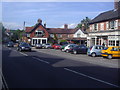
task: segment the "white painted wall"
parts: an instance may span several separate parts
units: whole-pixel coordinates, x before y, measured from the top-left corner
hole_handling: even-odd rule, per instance
[[[82,38],[86,38],[87,36],[87,34],[85,34],[79,29],[74,35],[73,37],[76,38],[81,37]],[[80,36],[77,35],[80,34]]]

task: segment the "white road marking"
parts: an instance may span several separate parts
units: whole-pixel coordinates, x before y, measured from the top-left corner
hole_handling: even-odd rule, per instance
[[[14,50],[12,50],[16,52],[18,51]]]
[[[82,76],[87,77],[94,80],[107,84],[115,87],[119,87],[120,89],[120,86],[118,86],[114,84],[101,80],[90,76],[86,75],[82,73],[77,72],[73,70],[67,68],[63,68],[66,70],[74,73]]]
[[[11,48],[8,49],[11,50]]]
[[[35,57],[31,57],[39,61],[49,64],[49,62],[43,60]]]
[[[1,81],[3,78],[3,80],[5,84],[4,86],[6,86],[7,90],[9,90],[8,86],[5,79],[1,70],[0,68],[1,79],[2,77]]]
[[[25,56],[29,56],[27,54],[20,52],[20,54],[24,55]]]

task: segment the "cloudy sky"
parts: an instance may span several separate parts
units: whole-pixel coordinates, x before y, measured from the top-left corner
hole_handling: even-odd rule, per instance
[[[36,24],[38,18],[41,18],[44,24],[45,21],[47,25],[47,27],[58,28],[63,27],[63,24],[69,24],[70,28],[72,28],[82,20],[83,18],[88,17],[92,19],[99,14],[106,11],[111,10],[114,8],[114,3],[112,2],[8,2],[6,1],[6,2],[2,2],[2,21],[5,27],[9,29],[21,29],[23,28],[23,24],[24,20],[26,22],[26,26],[34,26],[32,25]]]

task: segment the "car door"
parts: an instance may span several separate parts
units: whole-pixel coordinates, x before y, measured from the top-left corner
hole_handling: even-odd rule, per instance
[[[113,57],[120,57],[120,48],[115,48],[117,47],[111,49],[111,53]]]
[[[96,46],[95,49],[96,56],[97,55],[101,55],[101,50],[100,46]]]

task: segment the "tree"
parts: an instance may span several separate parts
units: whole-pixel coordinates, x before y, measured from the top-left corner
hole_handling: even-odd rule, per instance
[[[86,17],[85,19],[81,20],[81,21],[76,27],[76,28],[80,28],[81,30],[83,24],[84,26],[84,28],[85,30],[89,28],[89,22],[92,20],[90,18]]]

